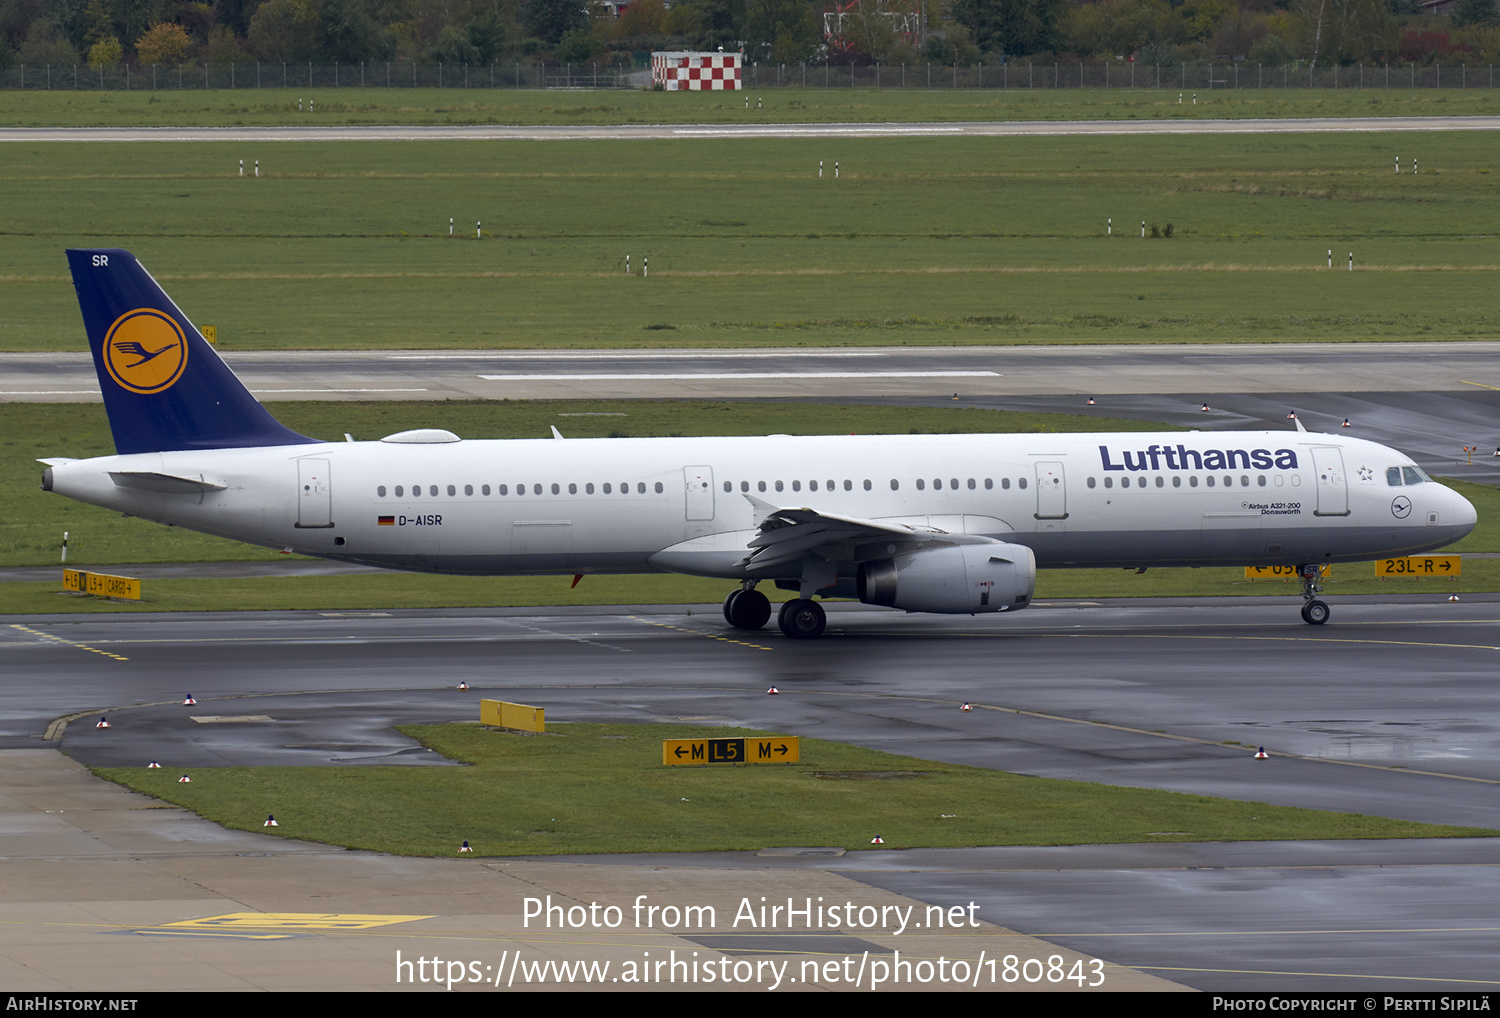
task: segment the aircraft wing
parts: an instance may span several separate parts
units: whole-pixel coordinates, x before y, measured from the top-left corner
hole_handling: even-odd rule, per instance
[[[757,572],[800,561],[804,554],[816,550],[833,551],[836,546],[848,546],[879,541],[885,543],[908,543],[949,536],[938,530],[922,529],[891,521],[880,521],[820,512],[808,507],[778,507],[746,494],[760,518],[757,535],[748,542],[750,552],[739,564]],[[830,557],[852,557],[845,553]]]

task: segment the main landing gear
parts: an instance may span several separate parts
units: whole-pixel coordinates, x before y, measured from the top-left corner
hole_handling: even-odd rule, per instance
[[[1317,583],[1320,566],[1315,563],[1299,565],[1299,573],[1302,579],[1304,604],[1301,610],[1301,617],[1307,623],[1313,625],[1323,625],[1330,617],[1330,608],[1324,601],[1317,599],[1315,595],[1324,589]]]
[[[783,634],[792,639],[811,639],[821,635],[826,625],[826,615],[820,604],[813,599],[791,599],[784,603],[778,615],[778,623]]]
[[[769,619],[771,614],[771,607],[768,597],[750,587],[733,591],[726,597],[723,607],[724,618],[730,625],[740,629],[751,630],[761,629]]]
[[[747,585],[741,589],[733,591],[726,597],[723,607],[724,619],[733,627],[745,630],[758,630],[764,627],[771,615],[771,604],[766,596]],[[821,635],[826,625],[826,615],[821,605],[810,599],[799,599],[785,601],[778,614],[778,624],[783,634],[792,639],[810,639]]]

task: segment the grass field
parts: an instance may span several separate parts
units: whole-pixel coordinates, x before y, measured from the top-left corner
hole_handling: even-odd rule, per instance
[[[1493,836],[1491,829],[1437,826],[1156,791],[1036,778],[920,760],[812,739],[802,739],[799,765],[669,769],[661,765],[661,739],[768,735],[736,729],[653,725],[549,724],[547,735],[528,737],[465,725],[405,727],[400,730],[468,767],[205,768],[192,770],[193,783],[180,785],[178,771],[112,768],[95,773],[195,812],[229,828],[260,832],[267,813],[277,816],[275,835],[398,854],[452,856],[466,840],[478,856],[619,852],[753,850],[769,846],[837,846],[861,850],[878,834],[886,849],[991,845]]]
[[[748,89],[752,109],[745,108],[743,95],[633,90],[575,91],[460,89],[255,89],[180,91],[167,87],[152,91],[0,91],[0,126],[303,126],[365,124],[460,125],[833,123],[1333,117],[1372,116],[1470,116],[1500,113],[1500,90],[1403,88],[1395,70],[1389,90],[1371,69],[1367,89],[1245,89],[1197,93],[1197,102],[1178,103],[1178,89],[992,89],[986,90]],[[312,98],[315,113],[298,112],[298,101]],[[1025,65],[1017,65],[1009,80],[1019,83]]]
[[[1424,134],[704,141],[344,143],[0,144],[0,185],[8,196],[0,241],[0,350],[82,348],[77,308],[62,253],[67,246],[124,246],[134,251],[197,322],[216,325],[225,348],[583,347],[1492,338],[1499,336],[1500,202],[1493,137],[1480,131]],[[262,161],[261,179],[237,177],[238,159]]]

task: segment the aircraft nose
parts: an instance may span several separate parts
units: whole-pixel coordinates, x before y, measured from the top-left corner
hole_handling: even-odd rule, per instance
[[[1452,507],[1450,511],[1450,517],[1456,525],[1464,528],[1466,533],[1477,524],[1477,512],[1473,504],[1468,499],[1450,488]]]

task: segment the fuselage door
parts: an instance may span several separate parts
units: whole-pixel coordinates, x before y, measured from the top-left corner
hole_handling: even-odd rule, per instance
[[[715,518],[715,494],[713,488],[713,474],[711,466],[689,466],[684,468],[686,521],[708,521]]]
[[[297,528],[328,528],[333,526],[331,519],[331,486],[329,482],[329,463],[328,459],[305,458],[297,460],[299,489]]]
[[[1317,507],[1314,514],[1318,516],[1346,516],[1350,514],[1341,450],[1336,447],[1312,447],[1312,452],[1317,480]]]
[[[1059,520],[1067,518],[1064,466],[1061,462],[1036,462],[1037,511],[1034,516],[1040,520]]]

